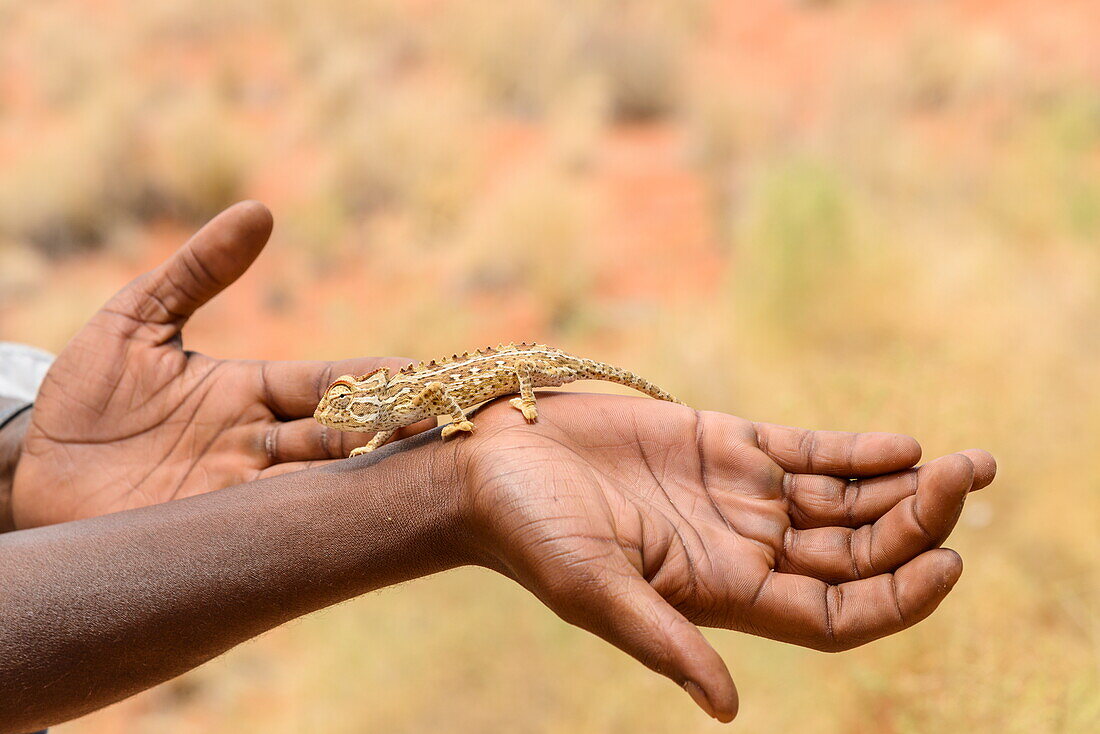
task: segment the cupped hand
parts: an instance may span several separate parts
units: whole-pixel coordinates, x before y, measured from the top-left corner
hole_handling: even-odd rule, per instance
[[[269,211],[257,202],[243,202],[218,215],[160,267],[130,283],[96,313],[58,356],[39,391],[13,486],[13,512],[17,527],[32,527],[148,505],[200,493],[346,456],[349,450],[368,441],[371,435],[332,432],[312,420],[313,409],[330,380],[343,373],[364,373],[379,366],[401,367],[409,360],[368,358],[338,362],[278,362],[218,359],[184,350],[180,333],[191,314],[242,275],[265,246],[273,225]]]
[[[913,469],[922,452],[915,439],[895,434],[810,431],[752,422],[716,412],[702,412],[650,399],[586,394],[541,394],[538,423],[527,425],[507,403],[495,403],[476,415],[477,433],[455,442],[455,457],[485,564],[517,580],[566,620],[595,633],[683,686],[710,715],[727,722],[737,713],[737,694],[727,667],[695,625],[729,628],[826,651],[845,650],[911,626],[931,613],[960,577],[963,562],[954,551],[940,548],[960,514],[967,492],[991,483],[996,467],[991,455],[977,449],[949,455]]]

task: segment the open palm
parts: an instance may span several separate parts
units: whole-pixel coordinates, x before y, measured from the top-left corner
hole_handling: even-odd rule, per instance
[[[18,527],[36,526],[148,505],[200,493],[346,456],[350,449],[369,440],[369,435],[332,433],[311,418],[321,393],[334,375],[367,372],[378,366],[402,367],[408,360],[366,358],[335,363],[222,360],[183,350],[181,331],[189,316],[248,269],[265,244],[272,228],[269,211],[257,202],[237,204],[214,219],[160,267],[126,286],[88,322],[59,355],[39,391],[13,488],[13,511]]]
[[[494,404],[477,416],[478,432],[456,444],[456,457],[468,490],[469,512],[483,540],[484,563],[521,582],[566,620],[593,631],[682,685],[710,714],[727,721],[736,711],[736,692],[724,664],[694,624],[734,629],[822,650],[843,650],[898,631],[928,616],[958,579],[963,565],[956,552],[938,548],[954,526],[968,491],[988,485],[996,469],[991,456],[977,449],[951,455],[914,469],[922,451],[914,439],[894,434],[815,432],[764,424],[647,399],[594,395],[548,394],[539,398],[539,422],[526,425],[507,404]]]

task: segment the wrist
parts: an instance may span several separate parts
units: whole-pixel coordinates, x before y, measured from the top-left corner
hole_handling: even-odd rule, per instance
[[[15,530],[12,505],[14,476],[22,452],[25,435],[30,422],[30,407],[13,416],[0,428],[0,533]],[[0,397],[0,408],[18,407],[19,402]]]
[[[464,544],[464,564],[480,566],[511,578],[515,578],[508,560],[515,540],[510,534],[501,532],[500,515],[503,509],[517,510],[515,501],[499,499],[492,472],[485,473],[486,457],[482,436],[475,434],[450,441],[443,445],[449,447],[447,462],[453,470],[457,504],[456,514]]]
[[[378,543],[366,545],[385,549],[390,558],[382,562],[370,552],[361,559],[365,570],[385,568],[387,579],[368,572],[371,587],[376,588],[476,562],[465,517],[463,495],[453,442],[442,442],[437,430],[422,433],[363,456],[336,462],[320,470],[329,477],[325,482],[343,496],[354,496],[352,512],[370,520]],[[385,477],[387,481],[376,491],[372,490],[372,477]],[[358,512],[353,505],[362,503]]]

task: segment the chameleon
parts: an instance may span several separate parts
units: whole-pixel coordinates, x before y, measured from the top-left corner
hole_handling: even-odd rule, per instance
[[[328,427],[342,431],[377,432],[366,445],[352,450],[350,457],[373,451],[389,440],[398,429],[428,418],[447,415],[451,422],[443,427],[442,439],[475,430],[465,411],[491,399],[518,393],[510,402],[530,424],[538,418],[534,392],[537,387],[555,387],[582,379],[602,380],[628,386],[654,398],[680,404],[684,404],[667,392],[632,372],[594,360],[576,357],[544,344],[510,343],[405,367],[393,374],[385,367],[361,376],[344,375],[332,382],[321,398],[314,414],[315,420]]]

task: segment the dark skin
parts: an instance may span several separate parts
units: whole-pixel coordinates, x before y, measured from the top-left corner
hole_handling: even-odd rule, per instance
[[[331,367],[318,363],[226,363],[177,351],[178,331],[187,315],[241,274],[262,247],[271,221],[261,206],[246,203],[224,214],[180,251],[192,265],[137,280],[92,320],[63,380],[52,371],[28,430],[13,495],[15,519],[30,526],[151,504],[121,513],[0,536],[0,689],[16,693],[0,699],[0,731],[25,730],[71,718],[173,677],[285,620],[373,589],[464,564],[482,564],[517,580],[568,621],[596,633],[684,687],[705,711],[724,722],[736,715],[737,694],[725,665],[694,625],[726,627],[824,650],[843,650],[909,627],[932,612],[962,573],[959,555],[940,547],[959,515],[967,492],[989,484],[996,466],[982,450],[954,454],[913,470],[921,451],[915,440],[895,434],[811,432],[774,426],[643,398],[563,394],[541,396],[539,422],[527,425],[506,402],[477,413],[477,433],[443,443],[433,430],[356,459],[333,462],[335,439],[295,418],[311,411]],[[204,385],[243,385],[238,399]],[[19,442],[18,427],[8,427],[0,441]],[[67,409],[76,398],[95,408]]]
[[[330,362],[285,362],[217,359],[183,349],[181,328],[197,309],[244,273],[265,246],[273,225],[270,213],[260,203],[243,202],[217,216],[159,268],[134,280],[94,315],[59,355],[41,388],[27,433],[12,500],[13,513],[7,527],[33,527],[164,502],[311,466],[310,462],[343,457],[371,436],[330,431],[311,418],[323,388],[339,374],[368,372],[382,365],[397,369],[410,361],[396,358],[369,358]],[[405,436],[435,424],[428,423],[404,430]]]
[[[0,691],[0,732],[26,732],[80,716],[183,673],[243,641],[295,617],[366,592],[469,562],[457,507],[453,467],[440,463],[442,443],[423,441],[424,445],[368,461],[360,460],[259,480],[178,501],[83,520],[0,534]]]
[[[22,439],[25,435],[30,422],[30,411],[26,410],[11,419],[4,428],[0,430],[0,533],[12,529],[11,489],[15,471],[22,451]],[[21,401],[0,396],[0,409],[16,408],[22,405]]]

